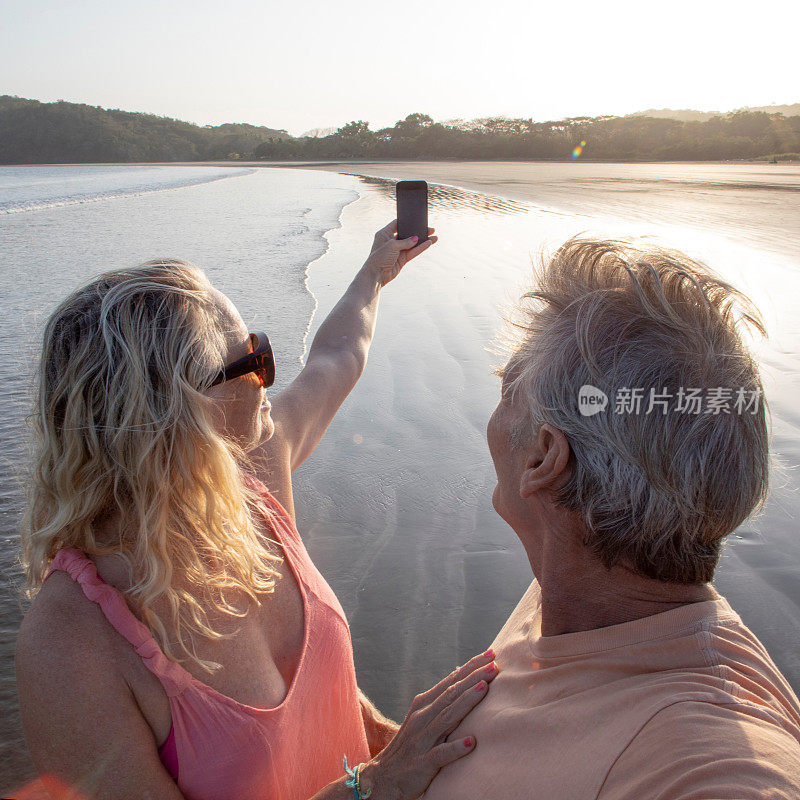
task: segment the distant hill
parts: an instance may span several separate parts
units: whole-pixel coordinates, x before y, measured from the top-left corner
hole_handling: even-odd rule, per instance
[[[0,97],[0,163],[54,163],[218,160],[241,157],[252,152],[258,144],[271,139],[291,138],[285,130],[242,124],[229,123],[216,126],[200,126],[170,118],[59,101],[48,103],[5,95]]]
[[[64,102],[47,103],[0,95],[0,164],[43,163],[102,163],[203,161],[243,159],[281,160],[380,159],[562,160],[633,161],[688,161],[762,159],[775,162],[800,159],[800,114],[791,115],[800,105],[765,107],[770,110],[741,110],[720,115],[688,110],[651,110],[624,117],[578,117],[540,122],[522,118],[495,117],[437,122],[429,115],[415,112],[391,126],[373,132],[365,120],[354,120],[337,129],[313,129],[301,137],[292,137],[284,130],[246,124],[200,126],[170,118]],[[693,115],[686,119],[675,119],[676,115]]]
[[[682,121],[689,121],[704,122],[715,116],[720,116],[730,112],[721,112],[717,111],[707,112],[685,109],[678,110],[670,109],[650,109],[643,111],[636,112],[626,116],[644,116],[653,118],[672,119]],[[773,113],[778,113],[788,116],[800,116],[800,103],[790,105],[776,105],[757,107],[744,107],[736,111],[743,111]]]

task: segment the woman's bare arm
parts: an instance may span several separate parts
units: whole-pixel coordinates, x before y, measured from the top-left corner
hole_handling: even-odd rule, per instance
[[[360,688],[359,691],[359,700],[370,754],[372,758],[382,751],[388,744],[397,732],[400,726],[395,722],[384,716]]]
[[[289,473],[295,470],[313,451],[344,400],[352,390],[363,371],[374,333],[381,289],[398,275],[407,262],[423,252],[435,242],[437,237],[433,236],[419,245],[413,239],[401,240],[395,239],[396,225],[395,220],[376,234],[371,253],[343,296],[326,318],[315,335],[305,366],[296,379],[272,400],[272,416],[275,423],[275,435],[250,454],[257,465],[262,465],[264,483],[270,487],[277,486],[284,506],[289,498],[291,489],[285,477],[279,473],[285,463]]]

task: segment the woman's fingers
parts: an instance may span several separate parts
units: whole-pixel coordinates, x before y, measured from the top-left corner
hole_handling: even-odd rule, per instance
[[[431,704],[447,689],[483,667],[484,668],[494,661],[495,653],[493,649],[489,649],[485,653],[475,656],[463,665],[457,668],[430,689],[416,697],[411,709],[420,709]]]
[[[408,243],[413,241],[418,240],[418,237],[410,236],[412,237],[408,237],[401,239],[395,239],[396,242]],[[429,227],[427,230],[427,234],[429,238],[430,238],[436,229]],[[439,237],[433,237],[435,239]],[[396,231],[396,224],[395,229]]]
[[[431,706],[431,713],[433,717],[430,727],[430,732],[436,742],[448,737],[469,713],[486,695],[490,683],[498,673],[497,666],[493,663],[487,667],[483,667],[475,671],[457,684],[444,692]]]
[[[431,732],[435,738],[434,741],[440,741],[447,738],[463,721],[467,715],[486,695],[489,690],[489,682],[493,678],[482,678],[469,686],[449,705],[444,707],[436,716],[431,724]]]
[[[468,736],[457,740],[453,742],[448,742],[438,745],[431,750],[429,757],[433,766],[439,769],[471,752],[475,748],[476,741],[474,736]]]
[[[391,222],[376,232],[374,237],[372,249],[373,252],[387,243],[395,239],[395,236],[397,228],[397,220],[392,220]]]
[[[394,239],[393,243],[395,247],[398,251],[404,250],[408,250],[416,246],[418,241],[418,237],[414,236],[404,239]]]
[[[438,237],[432,236],[425,241],[408,251],[406,253],[407,260],[411,260],[434,244],[438,241]]]
[[[404,239],[397,239],[394,235],[397,228],[397,219],[393,221],[376,233],[371,253],[367,261],[374,268],[378,270],[381,282],[384,286],[397,276],[402,269],[409,261],[422,253],[438,241],[438,237],[431,235],[435,228],[428,228],[429,237],[420,243],[416,237],[411,237]]]
[[[399,245],[405,245],[398,248],[399,252],[403,253],[404,263],[406,263],[422,253],[439,240],[436,236],[432,236],[419,244],[415,244],[413,238],[409,240],[397,240]],[[410,244],[405,244],[410,241]]]
[[[391,789],[387,793],[402,798],[415,798],[424,792],[440,768],[473,750],[476,742],[472,736],[445,743],[446,738],[487,694],[489,682],[499,673],[494,661],[495,652],[491,649],[458,668],[428,691],[416,697],[402,725],[393,739],[380,754],[380,761],[376,765],[374,786]]]
[[[409,241],[412,237],[408,237],[404,239],[395,239],[397,232],[397,219],[394,219],[385,226],[377,231],[374,238],[378,242],[389,241],[387,240],[394,239],[397,241]],[[433,227],[428,227],[427,231],[427,235],[430,236],[437,230]]]

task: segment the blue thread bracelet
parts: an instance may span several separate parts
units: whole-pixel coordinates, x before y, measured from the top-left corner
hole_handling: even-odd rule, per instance
[[[345,772],[349,777],[345,782],[346,787],[353,789],[354,796],[354,800],[365,800],[371,796],[372,789],[365,791],[362,790],[360,784],[360,771],[364,764],[359,764],[354,768],[349,768],[347,762],[347,758],[345,754],[343,764]]]

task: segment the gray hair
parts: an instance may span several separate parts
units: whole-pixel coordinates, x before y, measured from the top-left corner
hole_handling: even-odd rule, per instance
[[[767,499],[770,463],[766,406],[758,367],[742,341],[739,328],[743,322],[766,336],[763,321],[752,301],[705,266],[679,252],[623,240],[600,240],[577,236],[567,241],[546,265],[534,270],[535,288],[523,295],[511,328],[516,334],[515,351],[506,367],[511,393],[524,392],[530,418],[510,436],[514,447],[530,441],[545,421],[563,432],[571,446],[570,478],[554,495],[556,504],[580,513],[588,530],[584,541],[609,569],[620,560],[644,576],[672,583],[710,582],[719,558],[722,540]],[[680,413],[673,408],[678,388],[700,388],[703,399],[711,388],[724,387],[759,399],[756,412],[731,408],[730,413]],[[578,412],[579,390],[587,383],[604,391],[610,402],[604,410],[588,417]],[[617,413],[612,400],[619,389],[643,388],[644,401],[638,413]],[[646,414],[650,390],[673,395],[666,414],[660,405]]]

